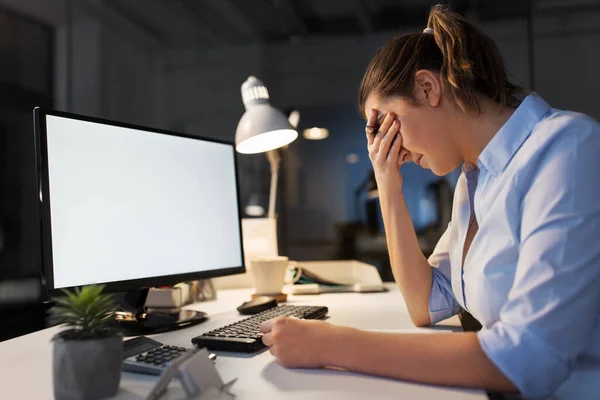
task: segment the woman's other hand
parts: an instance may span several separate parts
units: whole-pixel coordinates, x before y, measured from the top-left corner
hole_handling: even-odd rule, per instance
[[[303,320],[285,317],[280,317],[266,321],[261,324],[262,339],[264,344],[269,347],[271,354],[276,357],[282,366],[290,368],[318,368],[328,365],[328,359],[335,350],[335,334],[337,327],[322,321],[312,320]]]

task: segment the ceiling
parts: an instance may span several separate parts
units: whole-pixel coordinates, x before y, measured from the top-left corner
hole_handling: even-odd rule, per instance
[[[227,0],[146,0],[142,1],[124,0],[102,0],[105,4],[160,41],[169,46],[226,42],[239,43],[297,40],[310,36],[337,35],[358,35],[392,30],[424,23],[429,8],[433,2],[422,0]],[[520,13],[527,11],[522,6],[527,2],[514,0],[494,1],[481,1],[452,1],[454,7],[461,11],[467,11],[476,5],[485,16],[495,17],[514,14],[521,7]]]
[[[259,43],[285,41],[299,42],[306,38],[316,38],[330,36],[365,35],[424,26],[431,6],[439,2],[448,4],[454,9],[482,21],[490,21],[502,19],[526,18],[530,12],[534,15],[563,13],[567,10],[600,10],[600,0],[386,0],[53,0],[0,0],[0,4],[26,11],[38,11],[45,15],[63,14],[67,4],[76,4],[81,1],[125,19],[154,40],[168,47],[183,47],[213,45]],[[54,19],[62,19],[63,15],[56,15]]]

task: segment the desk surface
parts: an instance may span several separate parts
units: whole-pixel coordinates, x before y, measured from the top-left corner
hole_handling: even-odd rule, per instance
[[[238,399],[362,399],[367,398],[388,399],[488,399],[483,391],[438,387],[332,370],[297,370],[282,368],[266,350],[252,355],[218,352],[217,368],[225,382],[238,377],[232,389]],[[57,331],[57,327],[45,330],[0,343],[0,386],[3,399],[52,399],[52,347],[50,339]],[[389,285],[390,292],[366,294],[344,293],[289,297],[288,304],[303,304],[324,305],[329,307],[329,323],[373,330],[419,330],[412,325],[400,291],[393,285]],[[191,347],[191,338],[204,332],[242,318],[234,309],[249,298],[250,289],[219,291],[217,301],[198,303],[186,307],[207,312],[211,318],[202,324],[182,330],[154,336],[158,340],[167,344]],[[118,399],[143,399],[157,378],[147,376],[123,373]],[[183,391],[173,384],[165,398],[182,398]],[[438,329],[451,331],[457,329],[451,323]]]

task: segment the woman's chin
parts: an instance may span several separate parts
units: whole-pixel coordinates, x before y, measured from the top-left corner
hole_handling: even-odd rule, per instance
[[[445,168],[439,168],[435,165],[429,165],[426,160],[424,163],[422,159],[421,161],[421,167],[431,170],[431,172],[437,176],[441,177],[446,175],[450,172],[453,170],[448,170]]]
[[[435,174],[437,175],[435,171],[435,167],[430,166],[425,156],[424,156],[420,158],[419,164],[422,168],[430,170]]]

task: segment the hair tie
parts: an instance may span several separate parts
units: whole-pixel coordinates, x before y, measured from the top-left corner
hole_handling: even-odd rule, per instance
[[[433,28],[429,27],[428,27],[424,29],[423,32],[424,33],[429,34],[433,34]]]

